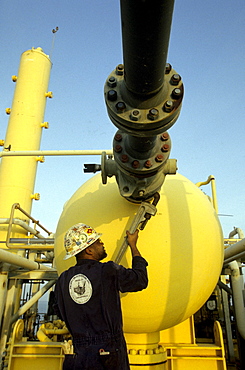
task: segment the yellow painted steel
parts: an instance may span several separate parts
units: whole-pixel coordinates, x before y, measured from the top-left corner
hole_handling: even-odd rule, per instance
[[[44,370],[48,369],[57,370],[62,370],[62,366],[64,358],[64,354],[62,346],[62,343],[55,342],[51,342],[41,343],[30,341],[24,341],[23,335],[24,329],[24,321],[20,318],[16,323],[13,330],[12,339],[8,348],[5,362],[6,361],[8,365],[8,370],[31,370],[35,369]]]
[[[125,337],[127,344],[129,358],[130,368],[131,370],[135,370],[139,368],[139,366],[144,366],[144,369],[148,370],[152,369],[159,370],[165,370],[167,365],[167,351],[163,346],[159,344],[160,337],[159,336],[159,332],[155,333],[148,333],[140,334],[126,333]]]
[[[160,193],[161,198],[157,206],[158,212],[148,223],[145,229],[140,233],[138,245],[142,255],[148,260],[149,285],[147,289],[136,293],[122,294],[122,304],[124,324],[124,332],[129,333],[154,333],[175,326],[188,318],[202,306],[211,294],[217,282],[221,270],[223,259],[223,241],[221,228],[217,215],[210,202],[200,189],[182,175],[178,174],[174,176],[167,176]],[[62,261],[65,254],[63,243],[63,238],[66,231],[70,226],[78,222],[84,222],[94,227],[98,232],[102,232],[109,259],[114,259],[123,241],[126,231],[129,227],[139,206],[129,202],[120,196],[115,180],[111,178],[106,186],[102,186],[99,174],[81,186],[65,205],[57,227],[55,247],[56,264],[59,274],[75,262],[75,257],[67,261]],[[124,266],[131,266],[131,258],[129,250],[121,261]]]
[[[42,124],[44,120],[44,114],[47,97],[46,96],[50,74],[51,66],[51,62],[48,56],[40,48],[34,49],[34,48],[23,53],[21,57],[17,81],[5,140],[4,145],[6,150],[17,151],[38,150],[40,147],[40,143],[42,131]],[[34,196],[34,188],[37,165],[36,157],[13,157],[11,158],[2,158],[0,168],[0,213],[2,218],[9,218],[12,204],[19,203],[26,212],[30,213],[32,203]],[[26,231],[17,226],[14,227],[15,232],[14,237],[22,237],[26,235]],[[0,240],[6,239],[6,226],[0,225]],[[21,219],[25,219],[25,215],[19,213],[15,216]]]
[[[220,323],[216,321],[214,324],[214,343],[196,344],[194,339],[194,343],[187,343],[180,339],[180,335],[178,333],[176,337],[172,336],[173,341],[168,343],[164,343],[167,353],[167,370],[226,370],[227,368],[226,364],[224,344],[223,340],[222,331]],[[182,335],[183,333],[184,327],[188,327],[190,323],[186,322],[179,325],[175,328],[173,328],[175,333],[182,331]],[[170,331],[173,329],[169,329]]]

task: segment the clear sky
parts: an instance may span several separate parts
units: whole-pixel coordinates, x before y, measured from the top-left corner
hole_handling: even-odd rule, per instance
[[[244,169],[245,155],[245,85],[245,0],[176,0],[168,56],[167,60],[182,77],[186,89],[180,118],[169,131],[172,141],[172,151],[170,157],[178,159],[178,172],[195,182],[204,181],[212,174],[216,180],[220,218],[226,238],[235,225],[245,230],[245,173]],[[54,98],[47,101],[45,120],[49,122],[51,128],[43,131],[41,149],[111,149],[112,139],[116,129],[108,118],[103,97],[103,87],[106,79],[117,64],[122,63],[121,30],[119,7],[119,0],[2,0],[0,8],[0,43],[1,47],[0,72],[1,89],[0,110],[0,139],[4,139],[8,121],[4,108],[11,107],[14,87],[11,76],[17,74],[21,53],[30,48],[42,47],[45,53],[51,55],[53,64],[49,88],[53,92]],[[33,216],[49,229],[54,231],[64,204],[70,197],[91,175],[83,174],[83,163],[100,163],[100,157],[46,157],[45,163],[39,164],[35,190],[41,194],[41,199],[33,205]],[[52,29],[59,26],[53,46],[54,37]],[[203,190],[210,195],[210,186],[204,186]]]

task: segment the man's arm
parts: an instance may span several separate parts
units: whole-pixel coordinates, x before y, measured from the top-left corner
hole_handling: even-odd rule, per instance
[[[132,234],[128,231],[126,231],[128,244],[131,250],[132,258],[132,268],[126,268],[121,265],[114,264],[114,268],[116,268],[118,280],[118,285],[120,292],[124,293],[125,292],[136,292],[146,288],[148,284],[147,272],[146,268],[148,264],[146,260],[142,257],[137,247],[138,233],[138,229]]]

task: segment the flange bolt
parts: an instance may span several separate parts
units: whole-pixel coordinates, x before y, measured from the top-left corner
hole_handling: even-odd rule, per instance
[[[178,74],[173,74],[170,81],[172,85],[178,85],[178,84],[181,80],[181,76]]]
[[[126,108],[126,104],[123,102],[119,102],[116,104],[116,108],[118,112],[119,113],[123,113],[124,112]]]
[[[113,90],[109,90],[107,94],[107,96],[108,100],[112,101],[116,101],[117,99],[117,91]]]
[[[165,73],[165,74],[169,74],[172,68],[171,64],[167,63],[166,62]]]
[[[169,145],[168,144],[164,144],[161,148],[161,151],[164,152],[168,152],[169,150]]]
[[[107,85],[108,83],[108,86],[112,88],[116,86],[117,82],[116,78],[113,76],[111,76],[108,80]]]
[[[151,168],[152,166],[152,162],[150,160],[146,160],[148,161],[145,161],[144,166],[146,168]]]
[[[155,161],[158,162],[162,162],[164,157],[162,156],[164,155],[159,154],[155,157]]]
[[[181,97],[182,93],[181,89],[177,88],[175,88],[172,92],[172,97],[175,99],[179,99]]]
[[[161,136],[161,140],[163,141],[167,141],[169,138],[169,134],[166,132],[164,132]]]
[[[123,64],[119,64],[116,68],[116,71],[117,75],[123,75],[124,71],[124,65]]]
[[[127,163],[129,160],[128,155],[125,154],[121,156],[121,160],[123,163]]]
[[[122,135],[118,133],[117,134],[116,133],[114,137],[115,141],[116,141],[120,142],[122,139]]]
[[[174,106],[174,105],[173,101],[169,100],[167,101],[166,101],[163,107],[163,110],[168,113],[172,111]]]
[[[136,121],[138,121],[140,117],[140,111],[135,109],[131,112],[130,116],[131,120]]]
[[[156,120],[157,119],[159,115],[159,111],[155,108],[151,108],[153,109],[150,109],[148,115],[147,114],[148,119],[152,120]]]
[[[115,151],[116,153],[120,153],[122,150],[122,146],[118,144],[115,146]]]
[[[132,167],[135,169],[139,168],[140,163],[138,162],[140,161],[134,160],[132,163]]]

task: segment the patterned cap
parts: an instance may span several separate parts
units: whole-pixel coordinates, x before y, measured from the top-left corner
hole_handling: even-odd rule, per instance
[[[66,233],[64,239],[64,244],[66,251],[66,255],[64,258],[64,260],[68,259],[73,256],[74,256],[92,244],[98,239],[100,238],[102,234],[101,233],[97,233],[94,229],[87,225],[83,223],[78,223],[70,228]]]

